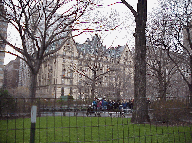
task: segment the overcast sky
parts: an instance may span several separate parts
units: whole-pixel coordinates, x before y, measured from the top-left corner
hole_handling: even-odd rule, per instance
[[[110,4],[109,1],[102,0],[101,3],[103,6],[96,9],[97,10],[98,10],[105,15],[109,14],[112,10],[117,10],[115,11],[119,14],[118,19],[118,24],[114,25],[117,26],[119,26],[114,30],[110,30],[106,32],[96,32],[93,33],[87,32],[75,38],[74,38],[76,42],[83,43],[87,38],[88,36],[91,40],[91,36],[95,34],[96,33],[99,35],[100,35],[104,45],[108,46],[107,47],[120,45],[122,46],[126,44],[127,44],[131,47],[134,46],[134,39],[133,34],[135,30],[135,24],[134,17],[130,11],[124,4],[120,3],[115,3],[118,1],[116,0],[110,0]],[[158,6],[158,4],[157,0],[148,0],[147,3],[148,13],[148,18],[150,17],[149,15],[152,13],[154,13]],[[132,5],[135,10],[137,10],[137,0],[127,0],[128,3]],[[102,26],[102,24],[99,25]],[[104,29],[106,29],[105,26]]]
[[[106,15],[106,17],[111,14],[111,11],[115,11],[118,15],[116,20],[117,24],[113,25],[115,26],[119,26],[112,30],[99,32],[95,32],[91,33],[92,32],[87,32],[75,38],[74,38],[76,42],[83,43],[87,38],[91,38],[96,33],[101,36],[104,45],[108,46],[107,47],[120,45],[122,46],[126,44],[127,44],[131,47],[135,46],[134,45],[134,39],[133,35],[135,26],[134,18],[130,11],[124,4],[120,3],[115,3],[119,1],[117,0],[112,0],[108,1],[104,0],[101,0],[101,5],[103,6],[99,6],[95,11],[99,10],[101,14]],[[158,4],[157,0],[147,0],[148,16],[151,12],[152,13],[155,11]],[[8,35],[9,39],[16,41],[18,41],[19,37],[15,34],[14,29],[12,29],[8,28]],[[15,56],[13,56],[9,54],[5,54],[4,64],[6,65],[6,64],[15,59]],[[136,11],[137,0],[127,0],[127,2],[131,4],[134,8]],[[13,51],[13,49],[7,46],[5,50]],[[108,21],[113,22],[113,18]],[[99,26],[103,27],[102,22]],[[91,25],[89,25],[89,27],[94,27]],[[108,29],[105,26],[104,29]],[[92,14],[95,14],[94,11]],[[94,17],[93,15],[91,16]]]

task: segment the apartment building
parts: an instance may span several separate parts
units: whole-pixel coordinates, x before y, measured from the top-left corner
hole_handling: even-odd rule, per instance
[[[183,45],[190,54],[192,54],[192,50],[190,46],[192,46],[190,44],[192,41],[192,21],[190,22],[188,22],[188,24],[189,34],[186,29],[188,28],[186,27],[184,27],[183,34]],[[185,49],[184,52],[186,52]],[[189,41],[190,39],[190,43]]]
[[[92,40],[88,39],[82,44],[75,43],[74,39],[67,41],[63,48],[53,55],[47,58],[40,68],[37,81],[37,97],[43,97],[60,98],[60,96],[65,96],[70,95],[77,99],[82,99],[91,98],[93,93],[92,92],[94,87],[94,96],[97,97],[118,98],[130,98],[134,95],[132,94],[133,84],[133,64],[132,55],[127,45],[125,46],[119,46],[115,48],[106,49],[102,44],[98,35],[92,36]],[[99,79],[93,78],[98,75]],[[94,75],[94,69],[97,72]]]
[[[7,36],[7,30],[8,24],[4,19],[3,17],[0,17],[0,33],[6,40]],[[4,75],[3,71],[4,65],[4,61],[5,53],[1,52],[0,55],[0,88],[3,84]],[[0,12],[2,15],[6,15],[6,9],[5,9],[3,4],[1,0],[0,2]],[[1,51],[5,51],[5,46],[6,46],[0,38],[0,49]]]
[[[37,86],[36,97],[57,98],[64,96],[70,95],[77,99],[84,99],[93,97],[104,97],[114,99],[120,98],[127,99],[133,97],[133,60],[131,52],[127,46],[122,46],[114,47],[107,49],[102,44],[99,36],[97,34],[91,38],[93,39],[88,39],[82,44],[78,44],[72,39],[68,40],[59,51],[46,58],[42,64],[37,77]],[[26,64],[21,63],[20,70],[26,72],[20,72],[20,86],[30,86],[30,75]],[[97,69],[97,73],[95,75],[92,69]],[[94,81],[94,76],[98,76],[100,78]],[[93,94],[93,85],[95,89]]]
[[[109,99],[115,99],[129,98],[133,97],[133,59],[132,54],[127,45],[125,46],[112,47],[108,49],[102,45],[99,35],[92,36],[92,40],[88,39],[82,44],[77,44],[77,48],[79,53],[78,62],[78,66],[75,71],[79,73],[78,90],[79,88],[78,98],[84,98],[105,97]]]
[[[51,96],[52,94],[52,87],[49,86],[49,89],[46,89],[48,83],[49,84],[60,84],[60,79],[57,78],[61,77],[61,75],[57,75],[57,70],[60,70],[61,68],[60,66],[56,66],[56,64],[61,63],[63,60],[61,55],[58,51],[57,53],[51,55],[45,59],[42,60],[44,60],[39,72],[39,73],[43,72],[45,74],[39,74],[38,77],[38,83],[37,91],[39,96],[45,96],[43,95],[44,93],[47,97],[48,92]],[[35,10],[30,18],[29,27],[31,29],[32,33],[38,42],[39,46],[37,49],[36,40],[34,43],[34,40],[29,36],[28,40],[26,40],[27,45],[27,52],[31,55],[36,56],[37,54],[36,50],[39,49],[44,49],[44,45],[40,45],[42,44],[42,34],[45,30],[45,26],[43,18],[44,14],[45,16],[44,12],[50,15],[50,11],[54,8],[51,7],[54,6],[54,2],[50,1],[46,2],[49,3],[49,7],[44,11],[43,7],[44,6],[40,7],[38,6],[31,10]],[[20,62],[19,77],[19,86],[29,88],[31,83],[31,75],[30,70],[28,66],[25,62],[21,60]],[[60,36],[66,36],[67,39],[68,31],[70,26],[65,27],[66,33],[59,33],[62,35],[58,35],[58,33],[54,33],[55,31],[58,32],[60,27],[59,25],[61,24],[59,18],[61,15],[55,12],[53,18],[48,21],[53,22],[46,31],[47,37],[46,41],[50,35],[55,35],[59,37],[54,37],[57,38],[61,38]],[[54,50],[62,45],[62,39],[60,41],[56,41],[54,42],[45,49],[47,50],[42,52],[47,53],[50,51]],[[66,19],[65,22],[67,23],[62,23],[62,25],[64,25],[71,21],[69,20],[71,19]],[[51,67],[56,68],[55,72],[51,73]],[[57,93],[57,87],[55,86],[54,85],[55,91],[54,93]],[[54,76],[53,80],[52,81],[52,76]],[[43,90],[38,90],[41,88]],[[57,56],[56,60],[55,56]],[[59,28],[56,27],[59,26]]]
[[[39,73],[37,79],[37,97],[43,97],[58,98],[62,95],[73,95],[73,92],[76,92],[77,77],[77,73],[76,75],[72,70],[70,66],[77,65],[77,50],[75,45],[75,41],[73,39],[69,39],[65,44],[58,52],[48,57],[42,65],[39,71]]]
[[[18,87],[19,75],[19,70],[20,60],[19,58],[15,58],[17,59],[10,61],[6,66],[5,64],[4,73],[4,84],[5,88],[9,89],[16,88]]]

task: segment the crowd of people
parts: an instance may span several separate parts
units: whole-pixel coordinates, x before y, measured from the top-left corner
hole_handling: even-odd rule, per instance
[[[100,99],[96,98],[92,103],[92,107],[95,111],[95,109],[100,110],[109,110],[124,109],[131,109],[131,110],[133,109],[134,99],[131,99],[127,101],[123,100],[122,103],[120,100],[114,101],[116,100],[107,100],[104,98],[101,99],[100,97]]]

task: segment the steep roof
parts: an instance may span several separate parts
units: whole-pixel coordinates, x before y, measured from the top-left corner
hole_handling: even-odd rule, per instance
[[[125,48],[125,46],[120,46],[120,45],[116,47],[110,47],[107,51],[107,55],[111,58],[120,58]]]
[[[100,51],[101,51],[108,57],[113,58],[117,58],[121,57],[122,54],[125,48],[125,46],[111,47],[107,49],[106,50],[106,46],[103,46],[99,36],[96,33],[95,36],[93,36],[91,40],[88,37],[87,40],[82,44],[76,43],[76,45],[78,52],[84,55],[87,54],[96,54]]]

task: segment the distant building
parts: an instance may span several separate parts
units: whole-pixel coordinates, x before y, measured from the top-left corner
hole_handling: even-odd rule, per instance
[[[102,76],[95,84],[95,97],[105,97],[109,99],[128,99],[133,97],[133,58],[130,50],[127,45],[125,46],[111,47],[113,48],[106,49],[106,47],[102,45],[99,37],[96,34],[91,40],[87,39],[83,44],[74,43],[76,42],[72,39],[68,40],[62,48],[61,50],[49,57],[43,62],[38,74],[37,81],[37,97],[58,98],[61,96],[65,96],[70,95],[77,99],[85,99],[91,97],[91,81],[80,73],[83,73],[91,78],[93,77],[93,72],[88,65],[88,61],[90,65],[96,64],[100,67],[96,67],[99,69],[97,74]],[[106,74],[103,77],[102,74],[110,70],[114,70]],[[95,57],[101,59],[95,60],[94,56],[99,55]]]
[[[20,60],[19,75],[19,81],[18,86],[23,87],[24,86],[29,88],[30,84],[30,69],[29,69],[27,64],[21,59]]]
[[[42,62],[43,62],[40,68],[39,73],[37,77],[37,92],[36,97],[57,97],[57,96],[58,94],[60,98],[61,91],[61,87],[60,85],[62,81],[61,79],[62,77],[62,73],[57,71],[57,70],[61,70],[61,66],[63,61],[64,61],[63,55],[66,50],[65,48],[69,47],[68,42],[66,42],[67,44],[66,43],[67,46],[62,47],[59,51],[46,57]],[[24,87],[29,88],[31,83],[31,72],[27,64],[22,60],[20,61],[19,76],[19,87]],[[41,9],[39,12],[39,10],[34,12],[31,19],[30,19],[32,24],[31,28],[33,29],[33,34],[37,36],[38,38],[38,34],[41,38],[41,31],[36,29],[41,29],[41,27],[43,32],[44,26],[44,20],[39,20],[39,14],[41,13]],[[37,45],[33,43],[35,42],[29,38],[28,42],[30,46],[28,46],[28,52],[35,55],[33,48]],[[45,53],[56,48],[62,42],[62,38],[61,41],[59,41],[55,42],[46,49]],[[52,31],[56,29],[55,28],[53,24],[46,33],[48,34],[52,34]],[[55,18],[56,22],[54,23],[60,22],[57,17],[60,17],[60,13],[53,17]],[[33,27],[33,23],[35,23],[38,19],[40,23],[39,23],[38,27]],[[49,9],[53,5],[55,4],[53,3],[52,2],[50,6],[49,4]],[[71,90],[71,87],[66,88]],[[67,29],[71,26],[69,26],[65,29]],[[65,21],[67,22],[69,19]],[[65,34],[67,35],[67,31]],[[45,11],[48,12],[50,11]],[[52,18],[51,21],[53,20]],[[57,58],[54,57],[56,56]]]
[[[60,50],[46,58],[42,64],[40,68],[39,72],[37,76],[37,86],[36,97],[55,98],[59,98],[62,96],[72,95],[74,99],[85,99],[91,97],[91,87],[90,81],[77,72],[81,71],[91,78],[93,75],[93,71],[87,66],[87,62],[90,62],[90,64],[94,64],[94,55],[101,53],[100,59],[97,62],[98,66],[100,66],[99,71],[99,75],[109,70],[113,70],[101,78],[97,81],[96,86],[95,97],[105,97],[109,99],[129,99],[133,97],[133,59],[132,54],[127,45],[123,46],[114,47],[107,49],[102,44],[98,35],[94,35],[91,40],[88,39],[82,44],[75,43],[74,39],[69,39],[63,46]],[[27,71],[20,73],[20,86],[24,86],[29,85],[30,77],[31,76],[25,73],[29,73],[26,64],[20,66],[20,71]],[[90,57],[90,60],[87,58]]]
[[[6,21],[5,21],[3,17],[0,16],[0,33],[6,40],[7,36],[7,29],[8,25]],[[0,52],[0,88],[3,84],[3,80],[4,78],[3,71],[4,65],[4,61],[5,53],[4,52]],[[0,3],[0,12],[2,15],[6,15],[6,11],[2,2],[1,0]],[[5,47],[6,45],[4,44],[2,39],[0,39],[0,51],[5,51]]]
[[[183,59],[180,65],[180,68],[183,74],[186,78],[187,79],[190,81],[192,69],[191,68],[191,64],[192,48],[192,21],[188,23],[188,27],[185,26],[183,32],[183,48],[184,46],[182,54],[180,56],[181,59]],[[187,30],[187,29],[189,29],[188,33]]]
[[[74,97],[76,92],[77,78],[77,72],[76,74],[72,71],[70,67],[73,65],[77,64],[77,51],[74,40],[70,38],[65,44],[59,51],[52,55],[47,58],[42,64],[37,77],[37,92],[36,96],[39,97],[43,97],[60,98],[61,95],[74,95]]]
[[[127,45],[123,46],[111,47],[107,49],[103,46],[99,36],[96,33],[96,35],[92,37],[92,40],[88,39],[82,44],[77,44],[78,53],[79,55],[77,59],[78,59],[78,69],[84,73],[85,73],[85,76],[81,76],[81,74],[79,74],[79,78],[77,82],[78,84],[79,90],[78,97],[81,98],[90,98],[92,89],[93,78],[94,74],[93,75],[94,70],[91,68],[96,68],[95,71],[99,77],[99,80],[96,81],[95,86],[95,97],[101,97],[101,98],[105,97],[109,99],[115,100],[122,99],[128,99],[133,97],[133,59],[132,54],[130,50]],[[85,77],[88,76],[89,78]]]
[[[183,45],[186,49],[185,48],[184,53],[186,52],[187,55],[187,52],[186,51],[187,49],[192,56],[192,47],[189,46],[192,46],[192,45],[190,45],[192,41],[192,21],[188,23],[189,27],[188,26],[189,32],[189,34],[186,29],[188,28],[186,27],[184,27],[183,34]],[[190,43],[189,41],[190,39]]]
[[[20,60],[19,58],[15,58],[17,59],[15,60],[10,61],[6,66],[5,64],[4,73],[4,84],[5,88],[10,89],[16,88],[18,87],[19,77],[19,70]]]

